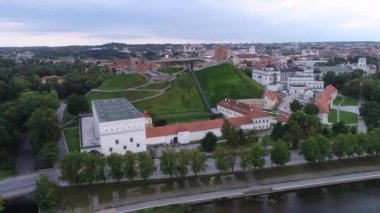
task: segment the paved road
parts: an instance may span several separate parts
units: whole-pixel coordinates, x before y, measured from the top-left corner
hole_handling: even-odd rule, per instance
[[[50,169],[52,170],[47,170],[40,172],[29,174],[27,175],[17,176],[0,181],[0,193],[3,197],[8,198],[15,197],[33,192],[35,188],[35,184],[38,179],[39,179],[41,174],[48,175],[49,179],[54,181],[58,184],[59,174],[59,173],[57,169]]]
[[[28,138],[24,137],[18,146],[17,153],[16,162],[15,167],[17,176],[18,175],[23,175],[32,173],[36,171],[36,167],[35,166],[33,153],[32,146]]]
[[[343,175],[321,178],[312,179],[265,185],[260,185],[252,186],[248,188],[244,188],[229,190],[213,192],[187,196],[164,199],[133,204],[123,206],[115,208],[107,209],[98,212],[105,213],[120,213],[136,211],[141,209],[150,208],[169,205],[176,204],[189,204],[203,202],[207,201],[211,201],[218,198],[234,198],[248,196],[246,195],[264,194],[272,192],[277,192],[322,186],[329,185],[353,182],[366,180],[379,179],[380,177],[380,171],[375,171],[371,172],[367,172]]]
[[[58,161],[62,160],[67,153],[68,153],[68,149],[66,141],[64,137],[63,131],[62,130],[60,138],[58,140],[58,151],[59,149],[58,156]],[[56,113],[58,119],[60,123],[63,123],[63,119],[65,110],[67,106],[62,100],[60,104],[60,105],[57,110]],[[55,166],[57,167],[57,162]]]
[[[0,193],[6,198],[10,197],[29,193],[35,189],[35,182],[40,178],[40,173],[33,173],[33,174],[22,176],[18,176],[6,179],[0,181]],[[45,172],[42,172],[42,174],[46,174],[50,179],[62,185],[67,185],[67,183],[58,181],[60,174],[58,169],[51,169]],[[306,162],[302,157],[298,155],[298,151],[291,151],[291,161],[286,165],[292,165],[301,164]],[[203,174],[216,174],[220,172],[215,166],[215,162],[213,159],[209,159],[206,161],[207,167],[207,171]],[[153,175],[151,179],[167,178],[168,176],[163,174],[159,169],[159,160],[155,158],[155,163],[158,169]],[[235,164],[235,171],[241,171],[239,158],[237,158]],[[266,156],[266,163],[265,167],[273,167],[276,165],[272,165],[270,161],[269,156]],[[189,175],[194,175],[190,170],[189,171]],[[114,181],[110,180],[109,183]],[[137,177],[136,180],[140,180]]]

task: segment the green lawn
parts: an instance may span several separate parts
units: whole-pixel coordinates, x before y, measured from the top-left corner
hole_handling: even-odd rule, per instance
[[[203,70],[196,72],[196,75],[200,82],[204,90],[210,101],[211,105],[215,106],[222,100],[226,98],[238,99],[255,98],[261,98],[263,91],[263,87],[255,82],[241,71],[231,64],[224,64],[216,66],[207,68]]]
[[[180,67],[164,67],[159,69],[160,72],[169,73],[176,73],[182,70],[184,68]]]
[[[168,119],[169,123],[182,122],[192,120],[195,118],[200,119],[208,119],[209,115],[206,110],[206,109],[197,89],[194,81],[189,73],[184,73],[178,77],[178,79],[172,82],[172,87],[168,89],[165,93],[155,98],[139,102],[133,104],[141,111],[147,110],[152,114],[153,118],[159,118]],[[194,113],[198,116],[194,116],[193,112]]]
[[[343,103],[342,101],[341,106],[358,106],[359,102],[359,100],[357,99],[352,98],[348,97],[345,97]]]
[[[328,122],[331,123],[337,123],[337,111],[334,109],[330,109],[328,116]]]
[[[86,96],[90,103],[91,103],[92,100],[105,99],[119,98],[123,97],[129,100],[130,101],[136,100],[142,98],[151,96],[157,94],[157,92],[149,91],[126,91],[106,92],[100,92],[92,91]]]
[[[335,105],[339,105],[340,103],[340,106],[357,106],[359,104],[359,100],[354,98],[348,97],[342,97],[338,96],[334,101],[333,104]]]
[[[64,133],[68,148],[69,148],[69,152],[78,151],[80,151],[79,128],[77,127],[75,128],[64,129]]]
[[[161,82],[157,83],[153,83],[143,87],[139,88],[140,89],[156,89],[158,90],[166,88],[169,84],[168,82]]]
[[[340,96],[337,96],[335,100],[333,101],[333,105],[339,105],[343,100],[344,99]]]
[[[339,114],[340,120],[340,121],[344,121],[346,125],[347,124],[356,124],[358,120],[357,114],[349,112],[342,111],[341,110]],[[335,109],[331,109],[328,116],[328,121],[331,123],[337,123],[337,111]]]
[[[127,75],[125,74],[121,74],[105,81],[99,88],[99,89],[108,90],[118,90],[127,89],[135,87],[148,83],[147,79],[143,76],[139,74],[131,74]]]

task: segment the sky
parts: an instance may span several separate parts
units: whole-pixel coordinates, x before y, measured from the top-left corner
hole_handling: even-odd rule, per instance
[[[380,1],[376,0],[211,0],[7,0],[0,0],[0,46],[53,46],[76,45],[93,45],[111,42],[118,42],[131,44],[154,43],[192,43],[211,42],[218,43],[241,42],[297,42],[320,41],[380,41]]]

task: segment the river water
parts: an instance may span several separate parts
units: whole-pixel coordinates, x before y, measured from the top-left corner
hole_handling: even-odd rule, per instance
[[[220,200],[210,203],[198,204],[191,206],[191,212],[198,213],[287,213],[365,213],[380,213],[380,180],[375,181],[370,181],[332,186],[319,188],[308,189],[283,193],[279,193],[268,195],[243,198],[238,199]],[[29,199],[18,199],[11,202],[7,203],[5,212],[38,212],[37,208],[34,202]]]
[[[380,181],[369,181],[367,182],[353,183],[327,187],[310,189],[262,196],[227,200],[221,200],[210,203],[203,204],[199,204],[192,206],[192,212],[199,213],[256,213],[260,212],[271,213],[354,213],[380,213]]]

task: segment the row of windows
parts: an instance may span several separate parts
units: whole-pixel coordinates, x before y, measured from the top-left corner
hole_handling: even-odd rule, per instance
[[[257,123],[261,123],[261,121],[262,120],[255,120],[256,125]],[[265,122],[269,122],[269,119],[265,120],[262,121],[264,124]]]
[[[136,126],[134,126],[131,128],[129,125],[128,128],[123,128],[125,127],[121,128],[116,128],[115,131],[124,130],[129,129],[136,129]],[[112,127],[110,130],[111,132],[115,130],[113,128]],[[137,128],[141,128],[141,125],[138,125]],[[103,130],[106,132],[109,130],[105,129]]]
[[[110,152],[113,152],[113,148],[111,146],[109,149]],[[140,145],[138,142],[136,145],[137,148],[141,146]],[[126,144],[125,146],[124,144],[123,149],[126,150],[127,148]]]
[[[116,146],[118,143],[119,145],[119,140],[117,138],[115,141]],[[130,137],[130,142],[133,142],[134,141],[133,137]]]

